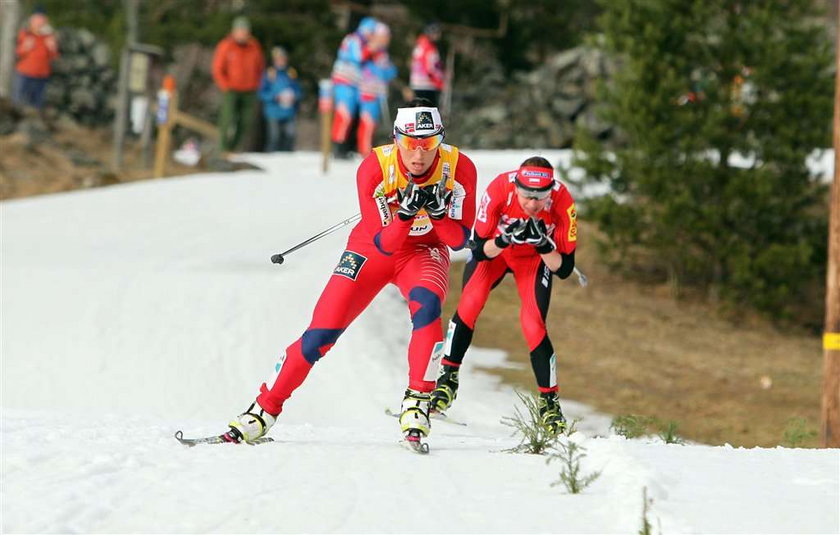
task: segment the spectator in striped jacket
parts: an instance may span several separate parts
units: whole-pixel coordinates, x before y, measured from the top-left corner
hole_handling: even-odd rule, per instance
[[[438,106],[440,93],[444,86],[444,74],[441,60],[436,43],[441,37],[441,25],[435,22],[427,25],[417,40],[412,55],[410,75],[410,86],[416,98],[424,98],[430,101],[434,106]]]

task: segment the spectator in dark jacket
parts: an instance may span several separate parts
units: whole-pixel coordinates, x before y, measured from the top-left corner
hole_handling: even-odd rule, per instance
[[[260,83],[259,96],[263,103],[263,112],[266,122],[266,152],[283,151],[294,151],[295,133],[295,120],[299,102],[302,94],[296,71],[288,66],[288,56],[286,50],[281,47],[273,47],[272,52],[272,65],[266,71]]]

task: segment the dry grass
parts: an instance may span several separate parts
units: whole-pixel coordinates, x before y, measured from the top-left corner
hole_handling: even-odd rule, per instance
[[[666,287],[647,287],[623,281],[598,264],[593,254],[583,247],[577,256],[578,264],[591,281],[585,290],[577,285],[574,276],[565,281],[555,280],[547,326],[558,357],[558,377],[562,396],[583,402],[611,415],[635,414],[679,422],[679,435],[702,443],[769,447],[782,443],[784,432],[791,418],[804,418],[808,429],[819,429],[822,352],[818,336],[780,332],[767,323],[754,319],[743,325],[720,317],[711,306],[701,303],[674,300]],[[482,347],[496,347],[507,351],[513,360],[524,364],[521,370],[492,370],[510,384],[532,390],[536,387],[530,369],[528,351],[520,331],[518,318],[519,302],[510,276],[493,292],[479,321],[473,343]],[[451,271],[451,292],[444,311],[445,320],[452,316],[459,297],[463,265],[459,263]],[[811,438],[800,445],[817,446],[817,438]],[[584,241],[588,227],[582,226]]]

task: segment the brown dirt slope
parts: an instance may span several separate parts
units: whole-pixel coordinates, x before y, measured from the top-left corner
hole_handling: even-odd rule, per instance
[[[143,179],[151,178],[152,172],[143,165],[143,155],[138,142],[130,140],[126,145],[124,153],[124,164],[119,172],[112,172],[110,164],[112,160],[112,138],[110,130],[85,128],[68,122],[48,125],[39,120],[30,118],[21,123],[16,131],[7,135],[0,135],[0,200],[93,187],[103,186]],[[179,175],[197,172],[199,169],[183,166],[173,162],[167,166],[167,175]]]

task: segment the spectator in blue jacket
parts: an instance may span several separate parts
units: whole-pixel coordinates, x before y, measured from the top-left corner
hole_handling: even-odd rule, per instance
[[[267,69],[261,81],[258,95],[263,102],[263,107],[267,128],[265,152],[294,151],[295,134],[295,119],[302,94],[296,71],[288,66],[288,57],[284,48],[278,46],[272,49],[272,66]]]

